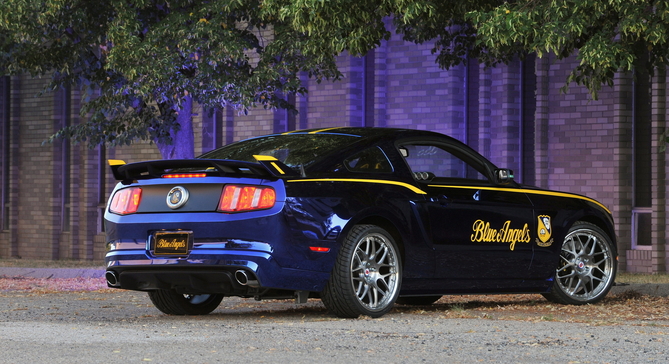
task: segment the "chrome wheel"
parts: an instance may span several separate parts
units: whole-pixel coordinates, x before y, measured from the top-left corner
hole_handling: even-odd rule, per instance
[[[555,275],[555,284],[553,288],[553,301],[572,304],[583,304],[596,302],[600,300],[607,294],[615,279],[616,267],[616,259],[615,248],[607,235],[600,228],[588,223],[576,223],[565,238],[561,249],[559,266]]]
[[[351,265],[351,283],[360,304],[371,311],[382,309],[389,305],[396,295],[398,288],[398,260],[396,251],[384,235],[374,233],[367,235],[357,243]]]
[[[366,315],[372,317],[379,317],[390,311],[398,296],[401,285],[401,263],[398,246],[387,231],[375,225],[356,225],[348,234],[338,254],[330,279],[321,293],[321,298],[326,307],[333,313],[340,317],[354,318],[360,315]]]

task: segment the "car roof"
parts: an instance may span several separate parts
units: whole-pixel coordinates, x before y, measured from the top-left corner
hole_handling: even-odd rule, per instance
[[[437,140],[447,142],[452,146],[465,153],[465,159],[470,160],[477,160],[479,163],[487,165],[490,170],[496,168],[490,161],[482,156],[475,150],[464,143],[448,135],[432,131],[400,128],[374,127],[332,127],[328,128],[310,129],[291,131],[274,135],[310,134],[315,135],[321,134],[334,135],[343,135],[359,137],[361,141],[350,146],[354,149],[361,144],[377,143],[383,140],[391,141],[395,141],[399,139],[408,140],[414,139]]]
[[[417,136],[437,136],[441,137],[448,136],[430,131],[410,129],[400,128],[370,127],[332,127],[328,128],[320,128],[299,130],[280,133],[284,135],[289,134],[330,134],[349,135],[361,137],[387,137],[392,136],[396,137]]]

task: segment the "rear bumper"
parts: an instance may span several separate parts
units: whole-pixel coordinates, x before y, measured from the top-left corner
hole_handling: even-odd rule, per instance
[[[258,249],[228,249],[224,243],[206,245],[218,245],[218,248],[199,246],[193,249],[187,258],[163,258],[153,257],[142,245],[146,243],[117,243],[108,243],[108,251],[105,258],[107,271],[115,276],[117,280],[116,284],[108,286],[118,288],[145,291],[160,289],[175,289],[184,293],[216,293],[239,296],[252,296],[265,289],[320,292],[324,287],[329,277],[329,273],[318,271],[281,267],[273,257],[269,244],[248,242],[247,247]],[[251,284],[242,284],[234,275],[239,271],[244,272],[250,281],[258,281]],[[128,249],[128,245],[135,245],[137,249]]]
[[[230,295],[256,296],[260,291],[270,289],[279,290],[319,292],[325,287],[334,263],[338,248],[337,240],[324,233],[315,235],[310,229],[320,231],[323,217],[317,221],[308,220],[304,223],[297,221],[294,215],[272,210],[233,214],[206,212],[172,213],[141,213],[122,216],[106,213],[105,224],[107,237],[105,262],[107,271],[116,276],[118,281],[113,287],[144,291],[160,289],[175,289],[190,293],[220,293]],[[156,234],[168,232],[190,232],[187,251],[179,251],[179,256],[157,255],[155,249]],[[239,285],[234,276],[240,269],[257,281],[257,287]],[[328,252],[317,252],[310,250],[312,246],[328,248]],[[327,226],[326,232],[333,230]]]

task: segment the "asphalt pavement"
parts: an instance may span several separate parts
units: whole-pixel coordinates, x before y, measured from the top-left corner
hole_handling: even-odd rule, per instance
[[[105,269],[59,268],[38,268],[0,267],[0,278],[26,277],[27,278],[103,278],[105,273]],[[623,283],[617,283],[612,288],[610,294],[619,294],[628,291],[633,291],[646,295],[662,297],[669,297],[669,284],[654,284],[650,283],[644,284],[631,283],[633,284]]]
[[[228,298],[211,314],[203,316],[164,315],[154,308],[148,296],[142,292],[105,290],[89,292],[38,294],[0,291],[0,340],[3,344],[0,363],[70,364],[113,363],[290,363],[294,364],[333,363],[478,363],[564,364],[569,363],[626,363],[665,364],[669,362],[669,348],[667,341],[668,316],[642,314],[639,320],[629,321],[626,317],[611,318],[603,311],[589,305],[577,307],[557,321],[544,312],[535,313],[525,319],[496,318],[490,310],[459,310],[450,303],[418,308],[400,305],[382,318],[341,319],[331,316],[318,299],[300,305],[284,300],[257,301],[234,297]],[[507,315],[505,307],[492,310]],[[591,317],[585,322],[579,322],[579,317]],[[518,313],[527,317],[527,312],[521,308]]]

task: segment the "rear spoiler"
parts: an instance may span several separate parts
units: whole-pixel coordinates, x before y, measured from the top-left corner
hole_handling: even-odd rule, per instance
[[[176,173],[183,173],[202,172],[212,176],[239,177],[247,177],[251,175],[259,177],[295,177],[301,175],[275,158],[267,156],[254,156],[259,163],[230,160],[202,159],[158,160],[140,162],[128,164],[121,160],[112,160],[108,161],[115,179],[125,183],[129,183],[135,180],[145,179],[160,178],[167,174]]]

